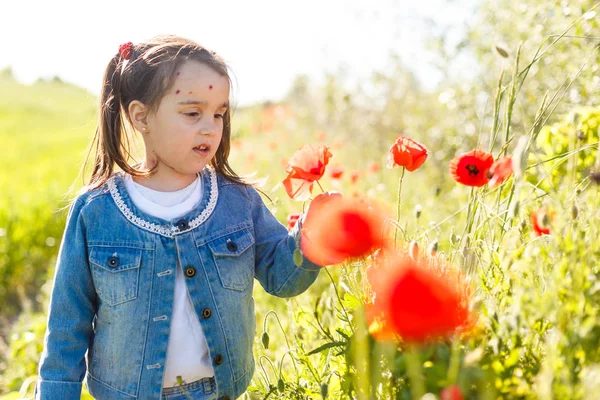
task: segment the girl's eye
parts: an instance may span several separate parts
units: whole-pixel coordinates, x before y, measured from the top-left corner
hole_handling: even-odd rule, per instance
[[[197,112],[192,112],[190,113],[186,113],[184,114],[190,117],[196,117],[200,114]]]
[[[216,119],[217,118],[222,118],[220,119],[224,118],[224,115],[220,114],[215,114]]]

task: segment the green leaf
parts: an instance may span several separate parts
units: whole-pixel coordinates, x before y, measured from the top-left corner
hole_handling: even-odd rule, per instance
[[[336,331],[336,332],[342,336],[346,339],[349,340],[350,337],[349,337],[347,333],[344,332],[341,328],[337,328]]]
[[[323,345],[305,354],[308,355],[306,356],[315,354],[321,352],[330,348],[343,346],[346,345],[346,342],[341,342],[337,341],[339,342],[330,342]]]

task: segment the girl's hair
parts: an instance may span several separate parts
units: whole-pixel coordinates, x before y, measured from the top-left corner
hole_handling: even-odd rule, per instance
[[[98,109],[99,121],[94,137],[81,172],[83,177],[91,152],[95,148],[94,164],[91,176],[84,191],[96,189],[103,185],[112,175],[115,164],[125,172],[135,176],[145,177],[153,175],[156,171],[157,164],[149,171],[138,170],[127,162],[131,158],[129,142],[125,129],[124,115],[128,122],[132,125],[127,111],[130,103],[135,100],[142,102],[153,112],[157,110],[160,102],[166,91],[173,86],[177,69],[188,60],[202,63],[228,79],[231,84],[227,66],[220,56],[190,40],[172,35],[159,35],[146,42],[132,45],[129,59],[126,61],[118,52],[110,61],[105,71]],[[228,162],[231,136],[231,108],[225,112],[221,142],[211,162],[212,166],[228,180],[244,185],[251,185],[238,176],[232,169]]]

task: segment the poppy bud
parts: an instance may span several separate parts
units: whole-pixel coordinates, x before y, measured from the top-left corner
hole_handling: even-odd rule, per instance
[[[549,225],[550,223],[550,218],[548,214],[547,213],[543,213],[541,220],[543,226],[545,227]]]
[[[452,232],[450,237],[450,241],[451,245],[455,247],[458,246],[459,242],[461,238],[461,236],[459,235],[457,235],[453,232]]]
[[[524,219],[522,219],[520,225],[521,232],[522,231],[524,231],[527,226],[527,221]]]
[[[409,255],[411,258],[412,259],[416,261],[418,259],[419,253],[419,248],[417,242],[414,240],[410,242],[409,247]]]
[[[328,395],[328,386],[326,383],[322,383],[324,384],[321,384],[320,391],[322,398],[322,399],[326,399]]]
[[[422,209],[422,208],[420,204],[419,204],[415,206],[415,215],[418,220],[421,215]]]
[[[435,256],[438,250],[438,241],[434,241],[434,242],[430,244],[429,248],[429,252],[430,256]]]
[[[501,56],[504,58],[508,58],[509,56],[508,52],[502,45],[496,44],[495,47],[496,52]]]
[[[596,171],[591,171],[589,175],[591,181],[597,184],[600,184],[600,170],[594,170]]]
[[[572,219],[575,220],[577,219],[578,215],[578,207],[575,205],[573,205],[571,212]]]
[[[268,349],[269,345],[269,336],[267,332],[265,330],[261,336],[261,340],[263,345],[265,349]]]
[[[285,389],[285,385],[283,379],[280,378],[278,381],[277,387],[279,392],[282,393],[283,393]]]
[[[300,267],[302,263],[303,259],[302,253],[301,252],[299,248],[296,248],[293,254],[293,259],[296,266]]]

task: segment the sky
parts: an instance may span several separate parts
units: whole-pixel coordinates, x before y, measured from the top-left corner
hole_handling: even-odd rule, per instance
[[[438,27],[451,26],[448,34],[460,38],[464,24],[473,13],[477,0],[307,0],[293,2],[284,0],[216,0],[172,1],[134,0],[74,1],[66,0],[44,1],[19,0],[3,3],[0,19],[0,69],[10,65],[17,80],[30,84],[40,77],[47,78],[55,76],[85,88],[95,95],[99,94],[103,71],[120,44],[130,41],[136,43],[158,34],[168,33],[187,37],[216,52],[224,58],[234,73],[234,101],[241,106],[267,100],[276,101],[285,95],[297,75],[305,74],[318,83],[327,71],[335,73],[342,66],[352,82],[367,78],[374,70],[385,70],[390,65],[390,55],[393,51],[413,70],[426,89],[432,89],[441,79],[441,73],[431,66],[432,54],[427,53],[425,41],[429,30],[424,21],[431,18]]]

